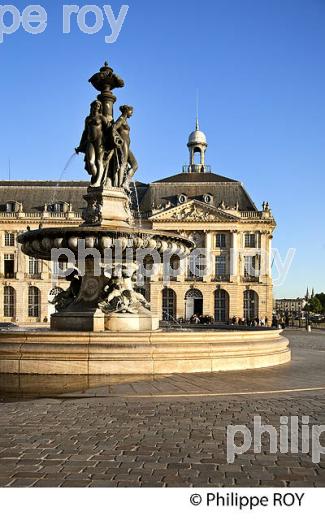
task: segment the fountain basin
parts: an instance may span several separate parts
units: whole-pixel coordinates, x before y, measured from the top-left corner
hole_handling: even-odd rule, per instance
[[[244,331],[230,331],[210,330],[206,332],[189,330],[180,331],[159,329],[155,331],[131,332],[77,332],[79,333],[43,330],[37,330],[2,333],[0,339],[0,373],[23,374],[86,374],[90,375],[139,374],[158,374],[208,372],[251,369],[273,366],[289,362],[291,357],[287,339],[281,335],[281,331],[276,329]]]
[[[93,248],[103,255],[106,249],[122,252],[131,247],[134,251],[144,249],[155,251],[161,255],[165,253],[176,254],[181,257],[188,256],[194,244],[191,240],[181,235],[177,235],[170,232],[161,232],[154,230],[133,227],[125,228],[117,226],[116,228],[108,228],[104,226],[78,226],[74,227],[54,228],[42,228],[26,232],[17,239],[22,245],[22,251],[27,255],[46,260],[51,260],[52,251],[56,249],[67,249],[74,253],[78,253],[78,248],[80,244],[80,240],[84,240],[84,248]]]
[[[154,230],[117,226],[111,229],[104,226],[80,226],[61,228],[42,228],[24,233],[18,239],[25,254],[40,259],[57,261],[64,256],[69,262],[80,270],[80,285],[71,298],[71,291],[66,291],[63,295],[67,302],[64,308],[56,308],[57,312],[51,315],[51,328],[58,331],[91,331],[95,332],[110,330],[114,332],[123,331],[151,331],[159,328],[159,318],[148,311],[149,303],[135,291],[137,269],[143,265],[145,257],[149,256],[156,265],[160,262],[168,260],[174,255],[183,258],[187,256],[194,245],[192,241],[183,236],[167,232],[160,233]],[[110,291],[115,299],[115,307],[102,309],[101,305],[105,305],[105,299]]]

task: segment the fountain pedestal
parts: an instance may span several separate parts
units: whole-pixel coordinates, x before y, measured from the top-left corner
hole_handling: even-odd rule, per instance
[[[98,226],[98,225],[111,228],[118,226],[119,228],[123,227],[128,228],[132,224],[133,220],[130,210],[128,197],[123,188],[114,187],[110,188],[90,188],[84,198],[87,203],[87,207],[84,211],[83,216],[85,226],[94,225]]]
[[[144,308],[135,314],[113,312],[105,315],[100,309],[84,311],[72,311],[58,312],[51,315],[50,325],[52,330],[60,331],[91,332],[101,332],[107,330],[114,332],[127,332],[154,331],[159,329],[159,316],[153,314],[148,310]]]
[[[105,316],[105,329],[114,332],[128,332],[149,331],[153,331],[159,329],[159,316],[154,315],[147,309],[144,308],[136,314],[130,314],[112,313]]]
[[[84,311],[58,312],[51,315],[50,324],[52,330],[61,331],[65,331],[86,332],[84,331],[100,332],[105,330],[105,316],[103,312],[98,309],[94,311]]]

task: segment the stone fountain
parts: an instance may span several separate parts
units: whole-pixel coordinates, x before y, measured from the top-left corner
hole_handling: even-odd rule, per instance
[[[100,94],[91,104],[77,152],[84,154],[86,170],[91,177],[85,198],[87,204],[80,227],[42,228],[26,232],[19,237],[23,252],[30,256],[51,261],[64,258],[75,265],[65,277],[70,284],[67,290],[54,286],[52,296],[56,311],[51,317],[51,329],[26,329],[5,332],[0,335],[0,373],[23,374],[78,374],[82,375],[119,374],[165,374],[179,372],[204,372],[260,368],[288,362],[291,355],[287,340],[277,329],[243,330],[200,330],[186,329],[168,330],[159,328],[159,317],[151,313],[149,304],[138,289],[140,268],[146,255],[152,256],[154,262],[163,260],[163,264],[169,263],[171,256],[187,257],[194,245],[188,238],[167,232],[159,232],[136,226],[130,208],[130,183],[138,166],[130,146],[130,128],[128,122],[133,113],[133,107],[126,105],[121,106],[119,118],[114,115],[115,96],[113,90],[124,86],[123,80],[106,64],[88,80]]]
[[[103,331],[154,330],[159,328],[159,317],[151,315],[150,306],[141,293],[135,289],[140,258],[152,254],[164,256],[176,255],[183,257],[189,254],[193,243],[184,237],[166,233],[161,234],[135,227],[129,201],[130,183],[137,169],[137,162],[130,148],[130,128],[128,122],[133,113],[133,106],[121,105],[119,118],[114,119],[114,105],[116,98],[111,90],[125,86],[123,81],[106,62],[99,71],[88,80],[100,93],[90,106],[90,114],[86,117],[84,130],[76,152],[84,154],[86,170],[91,177],[85,198],[87,205],[83,215],[83,222],[79,227],[55,228],[43,228],[25,233],[19,238],[25,255],[47,260],[63,257],[76,261],[76,268],[66,276],[71,286],[65,291],[55,288],[53,301],[57,312],[51,316],[51,329],[56,330],[85,331]]]

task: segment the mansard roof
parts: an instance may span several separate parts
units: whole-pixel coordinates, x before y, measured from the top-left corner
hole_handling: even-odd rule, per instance
[[[178,205],[178,196],[183,193],[188,200],[204,201],[204,195],[210,194],[213,198],[211,204],[216,208],[235,208],[241,211],[256,211],[257,208],[240,182],[214,173],[182,173],[147,184],[136,181],[138,200],[141,212],[147,215],[151,214],[152,208],[156,209]],[[15,201],[22,203],[24,213],[42,212],[45,206],[57,202],[70,202],[72,211],[79,212],[86,206],[83,197],[87,190],[88,182],[84,181],[36,181],[25,180],[21,181],[0,181],[0,211],[5,211],[6,202]],[[131,199],[133,207],[137,210],[137,202],[132,183],[131,185]]]
[[[213,203],[214,207],[223,206],[226,208],[238,208],[239,211],[256,211],[257,209],[241,182],[212,173],[181,173],[149,184],[141,203],[141,210],[144,212],[149,212],[154,208],[177,204],[178,196],[182,194],[186,195],[187,199],[203,200],[204,195],[209,194],[213,196]]]
[[[196,173],[181,173],[168,177],[153,182],[153,184],[162,183],[203,183],[227,182],[235,183],[239,181],[213,173],[200,173],[194,172]]]
[[[0,181],[0,211],[5,211],[5,206],[8,201],[15,201],[22,203],[24,212],[28,213],[39,212],[43,211],[44,206],[58,202],[66,202],[71,203],[72,211],[79,212],[86,206],[82,196],[86,193],[88,183],[81,181],[62,181],[58,182],[48,181],[24,181]]]

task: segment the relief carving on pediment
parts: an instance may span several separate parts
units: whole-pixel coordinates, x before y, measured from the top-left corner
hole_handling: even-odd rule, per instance
[[[197,203],[188,203],[171,209],[154,216],[153,218],[155,221],[176,222],[194,222],[198,223],[207,222],[226,222],[230,220],[237,220],[233,216],[225,214],[225,213],[217,209],[206,207]]]

